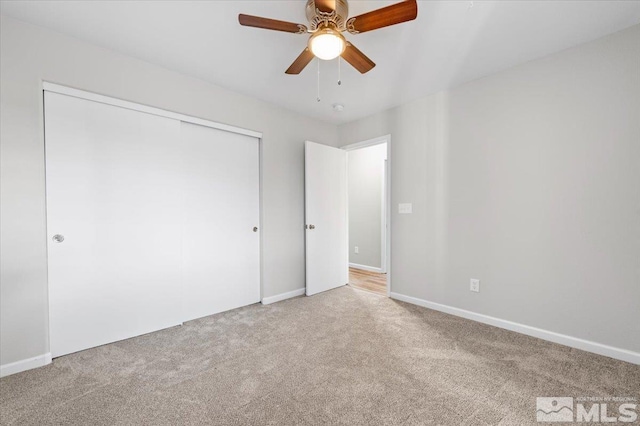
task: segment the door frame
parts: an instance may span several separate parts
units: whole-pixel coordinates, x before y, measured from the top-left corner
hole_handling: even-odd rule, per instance
[[[256,138],[258,142],[259,210],[259,250],[259,274],[260,302],[264,296],[264,216],[263,193],[264,186],[263,177],[263,136],[262,132],[243,128],[183,114],[125,100],[92,92],[41,80],[41,95],[40,99],[43,124],[45,117],[44,92],[51,92],[132,110],[168,118]],[[48,352],[50,352],[50,301],[47,295],[47,340]],[[46,145],[46,130],[43,125],[42,139]],[[47,246],[48,235],[48,229],[45,233],[45,246]],[[46,200],[45,198],[45,218],[47,217]],[[47,294],[49,286],[47,273]],[[49,268],[47,255],[47,271]],[[45,156],[42,161],[47,161]],[[46,180],[46,173],[44,179]]]
[[[381,136],[347,145],[340,147],[346,151],[351,151],[381,144],[387,142],[387,155],[384,187],[384,201],[383,206],[384,212],[381,231],[382,249],[382,258],[385,260],[381,264],[381,269],[386,272],[387,277],[386,284],[386,289],[387,297],[390,297],[392,276],[391,275],[391,169],[392,165],[391,156],[391,134]]]
[[[116,98],[95,93],[45,81],[42,81],[42,87],[43,91],[47,91],[114,106],[125,108],[150,114],[174,119],[230,132],[240,134],[257,138],[261,140],[263,136],[261,132],[246,129],[209,120],[170,111]]]

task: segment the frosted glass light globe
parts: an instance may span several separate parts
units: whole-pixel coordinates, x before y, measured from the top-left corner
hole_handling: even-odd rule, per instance
[[[309,48],[314,55],[320,59],[325,60],[330,60],[334,59],[342,54],[346,46],[345,39],[339,32],[329,28],[324,28],[312,35],[309,41]]]

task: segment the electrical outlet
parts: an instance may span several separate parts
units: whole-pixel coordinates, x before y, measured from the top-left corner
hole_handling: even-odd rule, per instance
[[[480,280],[478,279],[471,279],[470,282],[470,291],[475,292],[480,292]]]
[[[360,247],[356,246],[354,248],[354,253],[358,254],[359,252],[359,248]]]

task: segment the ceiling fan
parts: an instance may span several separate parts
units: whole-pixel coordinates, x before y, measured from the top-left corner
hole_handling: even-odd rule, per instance
[[[250,15],[238,14],[240,25],[299,34],[311,34],[307,46],[303,51],[285,72],[289,74],[299,74],[310,62],[315,57],[325,60],[330,60],[340,56],[360,72],[364,74],[372,69],[376,64],[372,61],[351,43],[345,39],[341,33],[347,31],[352,34],[357,34],[413,20],[417,17],[417,0],[407,0],[354,17],[348,18],[348,0],[308,0],[306,6],[306,16],[309,22],[309,26]]]

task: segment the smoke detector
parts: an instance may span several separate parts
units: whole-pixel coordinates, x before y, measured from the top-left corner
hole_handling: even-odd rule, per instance
[[[334,112],[342,112],[344,109],[344,105],[340,104],[341,103],[337,103],[332,105]]]

